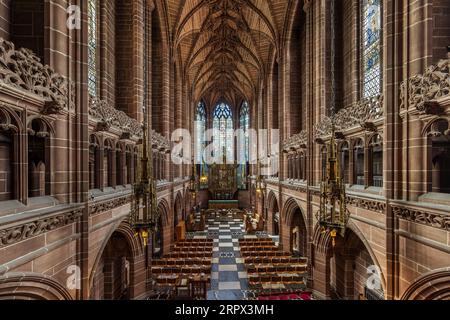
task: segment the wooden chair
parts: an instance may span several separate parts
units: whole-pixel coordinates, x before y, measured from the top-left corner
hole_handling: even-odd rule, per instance
[[[196,300],[206,300],[207,296],[207,282],[204,280],[194,280],[194,279],[190,281],[190,295],[191,299]]]

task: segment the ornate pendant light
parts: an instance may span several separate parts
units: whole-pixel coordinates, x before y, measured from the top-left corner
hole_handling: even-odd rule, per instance
[[[334,121],[335,109],[335,42],[335,5],[334,0],[331,3],[331,56],[332,92],[330,112],[330,116],[332,125],[331,132],[331,140],[328,146],[326,166],[326,175],[322,177],[320,197],[320,209],[316,216],[323,233],[328,233],[332,239],[332,246],[335,247],[335,240],[338,234],[344,236],[349,217],[349,212],[346,206],[346,198],[345,185],[341,177],[339,160],[337,154],[336,133]]]
[[[145,32],[144,69],[144,102],[143,109],[142,143],[138,146],[139,152],[140,160],[136,169],[136,180],[133,186],[133,200],[130,213],[129,221],[131,226],[135,231],[135,235],[141,237],[146,248],[148,246],[150,235],[154,232],[158,218],[157,200],[156,185],[153,176],[153,153],[151,143],[149,147],[151,135],[149,128],[149,111],[147,98],[148,84],[148,71],[147,73],[148,61],[147,59],[148,55],[148,32]],[[145,21],[148,21],[147,17],[148,13],[146,2],[144,0],[145,16]]]

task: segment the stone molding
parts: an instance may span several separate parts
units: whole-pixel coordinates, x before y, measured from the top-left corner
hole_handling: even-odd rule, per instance
[[[48,232],[71,224],[77,222],[82,215],[83,209],[78,208],[67,212],[61,212],[54,215],[26,222],[0,230],[0,248],[12,245],[30,238],[38,236]]]
[[[348,205],[364,209],[381,213],[384,213],[386,209],[386,203],[381,201],[379,201],[372,199],[363,198],[346,195],[346,200]]]
[[[44,108],[40,111],[44,114],[58,114],[65,110],[75,110],[75,86],[74,82],[55,72],[50,66],[42,64],[40,60],[31,50],[23,48],[16,49],[14,44],[0,37],[0,83],[9,86],[32,93],[42,98],[44,102]]]
[[[94,215],[110,210],[114,209],[118,207],[123,206],[129,203],[131,203],[133,196],[129,194],[124,196],[103,201],[101,201],[95,202],[89,205],[89,213],[90,215]]]
[[[432,65],[427,68],[424,74],[415,75],[401,83],[401,109],[412,109],[420,114],[438,114],[445,111],[438,104],[432,102],[446,96],[450,96],[450,53],[448,58],[439,61],[436,65]]]
[[[393,204],[392,207],[393,212],[397,218],[402,219],[416,223],[425,225],[445,230],[450,232],[450,215],[445,213],[434,212],[429,209],[425,208],[412,207],[408,206]]]

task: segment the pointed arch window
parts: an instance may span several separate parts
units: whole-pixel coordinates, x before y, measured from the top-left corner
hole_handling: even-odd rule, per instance
[[[247,189],[247,177],[248,173],[249,153],[249,134],[250,124],[249,111],[249,107],[248,102],[244,101],[241,106],[239,116],[239,127],[241,130],[241,134],[243,134],[242,141],[240,144],[239,156],[239,160],[238,177],[237,176],[238,181],[238,185],[240,189]]]
[[[362,7],[362,15],[361,19],[362,33],[362,55],[363,67],[362,65],[363,98],[368,98],[376,96],[381,93],[382,77],[381,61],[382,49],[381,45],[382,37],[382,19],[381,17],[382,9],[380,0],[363,0]]]
[[[207,176],[207,168],[203,154],[206,142],[205,131],[206,133],[206,108],[204,102],[200,101],[197,106],[196,110],[195,119],[195,133],[196,135],[195,140],[196,148],[195,152],[196,156],[195,163],[201,176]],[[200,187],[204,188],[207,187],[207,183],[201,182]]]
[[[88,0],[88,90],[89,94],[93,97],[97,97],[98,83],[97,61],[98,41],[98,5],[97,0]]]
[[[221,156],[223,155],[224,149],[227,160],[227,162],[231,162],[234,157],[233,147],[234,145],[233,141],[234,141],[233,123],[232,112],[230,106],[224,103],[220,103],[214,110],[213,117],[213,126],[215,143],[215,150],[218,150]]]

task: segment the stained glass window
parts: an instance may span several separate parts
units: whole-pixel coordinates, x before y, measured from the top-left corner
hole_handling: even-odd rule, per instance
[[[208,172],[207,173],[207,168],[203,154],[206,142],[205,140],[206,122],[206,110],[205,105],[202,101],[197,104],[195,119],[195,145],[195,158],[195,163],[199,170],[199,174],[202,176],[207,176]],[[207,188],[207,182],[201,182],[200,188]]]
[[[242,159],[239,164],[238,177],[238,186],[242,189],[246,189],[247,185],[247,181],[249,156],[249,133],[248,135],[249,127],[249,108],[248,103],[244,101],[241,106],[239,117],[239,129],[244,133],[243,140],[240,145],[240,155],[239,159]]]
[[[97,43],[98,39],[97,16],[97,0],[88,0],[88,91],[90,95],[94,97],[97,96]]]
[[[214,146],[215,150],[219,150],[220,156],[223,156],[224,149],[227,161],[228,162],[234,161],[234,154],[233,150],[234,142],[234,135],[232,113],[231,109],[226,103],[221,103],[214,108],[213,118],[214,142]],[[218,156],[217,154],[214,156]]]
[[[366,98],[377,96],[381,93],[382,70],[381,69],[381,36],[382,32],[381,19],[381,5],[380,0],[363,0],[362,15],[363,49],[362,47],[363,63],[363,97]]]

